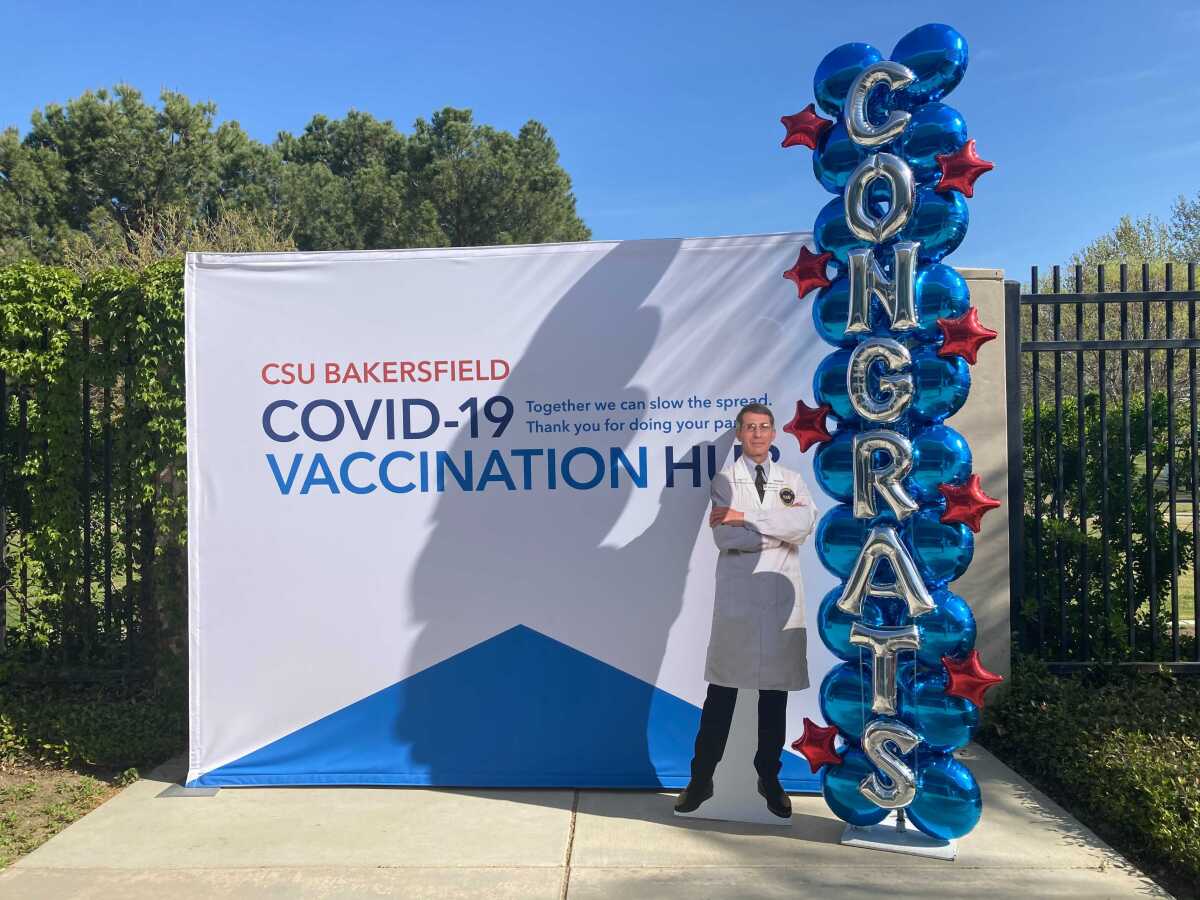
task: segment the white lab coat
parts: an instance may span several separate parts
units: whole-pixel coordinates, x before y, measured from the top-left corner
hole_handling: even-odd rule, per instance
[[[709,683],[748,689],[800,690],[808,687],[804,596],[798,548],[812,532],[818,516],[810,493],[800,475],[774,462],[770,466],[762,502],[744,458],[718,472],[710,487],[713,506],[729,506],[745,514],[745,525],[718,525],[711,530],[720,552],[717,565],[714,611],[704,677]],[[795,496],[790,505],[784,503],[780,493],[788,488]]]

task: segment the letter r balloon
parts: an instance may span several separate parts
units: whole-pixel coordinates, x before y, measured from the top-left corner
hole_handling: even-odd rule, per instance
[[[888,430],[874,430],[853,435],[852,448],[854,517],[873,518],[877,513],[876,494],[883,498],[898,520],[902,521],[918,510],[919,506],[904,488],[902,481],[913,469],[912,442],[904,435]],[[881,465],[875,464],[882,455],[887,455],[887,461]]]

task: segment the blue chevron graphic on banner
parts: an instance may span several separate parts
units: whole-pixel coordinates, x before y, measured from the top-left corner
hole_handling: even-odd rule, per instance
[[[700,708],[521,624],[354,703],[192,781],[189,786],[225,787],[275,785],[413,785],[455,787],[538,787],[679,788],[687,783],[693,741],[699,724]],[[781,780],[789,791],[819,791],[819,783],[801,758],[785,752]]]

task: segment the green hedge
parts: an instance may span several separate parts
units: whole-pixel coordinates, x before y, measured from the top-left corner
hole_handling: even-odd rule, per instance
[[[1018,659],[1010,685],[1000,699],[987,709],[978,740],[1073,812],[1118,849],[1170,883],[1200,888],[1200,679],[1179,678],[1165,672],[1145,673],[1109,669],[1070,677],[1054,677],[1038,662]]]
[[[187,697],[178,691],[122,686],[35,686],[0,684],[0,759],[49,762],[64,765],[82,765],[117,770],[158,764],[187,749]]]

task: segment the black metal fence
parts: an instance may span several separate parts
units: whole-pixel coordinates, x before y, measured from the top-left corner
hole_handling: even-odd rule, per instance
[[[1146,266],[1131,272],[1128,266],[1069,271],[1066,283],[1057,265],[1045,279],[1034,266],[1027,294],[1014,281],[1007,284],[1007,315],[1013,624],[1016,647],[1039,655],[1056,668],[1074,668],[1104,661],[1200,670],[1200,643],[1196,638],[1196,598],[1200,591],[1200,533],[1197,498],[1197,351],[1199,347],[1195,266]]]

